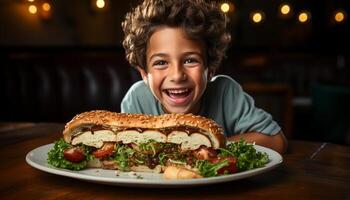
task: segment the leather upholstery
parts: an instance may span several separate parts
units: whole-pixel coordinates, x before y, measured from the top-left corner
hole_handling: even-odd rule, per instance
[[[124,95],[133,82],[139,79],[136,70],[130,67],[124,58],[122,53],[107,53],[103,52],[93,53],[80,52],[66,53],[55,52],[51,53],[41,53],[10,54],[5,57],[5,66],[0,67],[0,86],[2,93],[1,98],[0,121],[42,121],[65,122],[73,117],[77,113],[94,109],[106,109],[118,112],[120,111],[120,103]]]

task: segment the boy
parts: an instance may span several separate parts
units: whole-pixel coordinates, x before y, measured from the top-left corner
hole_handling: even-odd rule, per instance
[[[230,35],[227,31],[225,18],[215,5],[207,3],[203,0],[146,0],[128,14],[122,25],[125,36],[123,43],[128,61],[140,72],[143,80],[135,83],[129,90],[121,104],[121,112],[140,113],[156,115],[167,113],[191,113],[213,119],[223,127],[230,140],[238,140],[242,138],[247,141],[271,148],[281,153],[285,153],[287,142],[279,126],[274,122],[269,114],[262,110],[255,107],[252,98],[242,91],[240,85],[228,76],[213,76],[223,57],[230,41]]]

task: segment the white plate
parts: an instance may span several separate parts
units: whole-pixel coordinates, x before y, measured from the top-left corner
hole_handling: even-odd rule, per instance
[[[57,168],[54,167],[48,164],[47,159],[47,153],[53,146],[53,144],[47,144],[30,151],[26,156],[27,163],[33,167],[46,172],[58,175],[79,179],[86,181],[104,184],[125,186],[142,187],[185,187],[203,185],[226,182],[253,176],[270,170],[281,164],[283,160],[280,154],[268,148],[257,145],[253,146],[259,151],[266,152],[270,158],[270,162],[264,167],[228,175],[215,177],[195,179],[177,180],[167,180],[162,178],[162,174],[145,173],[137,172],[120,172],[116,170],[92,169],[87,169],[79,171],[75,171]]]

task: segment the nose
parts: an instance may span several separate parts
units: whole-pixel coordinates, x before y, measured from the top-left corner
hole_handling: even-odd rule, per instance
[[[171,81],[174,82],[180,82],[186,80],[187,76],[184,68],[181,64],[177,63],[173,64],[170,68],[169,76]]]

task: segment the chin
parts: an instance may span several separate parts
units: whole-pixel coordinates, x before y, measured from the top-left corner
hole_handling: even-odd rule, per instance
[[[169,113],[184,114],[188,113],[188,111],[181,109],[166,109],[166,112]]]
[[[187,108],[175,108],[173,107],[169,108],[165,107],[165,111],[168,113],[184,114],[191,113],[191,110],[193,109]]]

